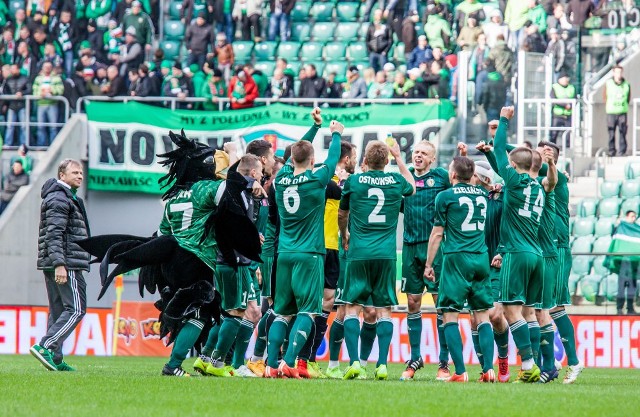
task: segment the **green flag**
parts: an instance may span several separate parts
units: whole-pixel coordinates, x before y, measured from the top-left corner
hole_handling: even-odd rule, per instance
[[[603,264],[606,267],[613,273],[618,273],[620,269],[620,265],[621,261],[640,261],[640,226],[634,223],[621,222],[614,233],[612,241],[609,248],[609,252]],[[620,254],[623,253],[627,255],[615,255],[616,253]],[[629,256],[630,253],[635,255]]]

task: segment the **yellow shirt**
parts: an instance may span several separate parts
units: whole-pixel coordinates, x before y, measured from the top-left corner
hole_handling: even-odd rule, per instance
[[[326,191],[326,197],[324,219],[325,247],[326,249],[337,250],[339,249],[338,242],[339,231],[338,222],[338,209],[342,190],[338,183],[339,180],[337,176],[334,176],[327,186]]]

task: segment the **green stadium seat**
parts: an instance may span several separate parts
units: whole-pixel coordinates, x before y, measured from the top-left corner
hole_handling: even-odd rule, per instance
[[[317,23],[313,25],[311,32],[311,37],[314,41],[321,42],[328,42],[333,40],[333,35],[336,27],[336,23],[327,22],[323,23]]]
[[[321,60],[322,58],[323,44],[318,42],[305,42],[302,46],[300,50],[300,59],[303,61],[308,61]]]
[[[603,278],[599,275],[594,274],[585,276],[579,281],[579,287],[583,297],[588,301],[594,303],[598,294],[601,279]],[[576,259],[574,262],[574,267],[575,265]]]
[[[623,216],[627,211],[632,210],[638,213],[640,206],[640,197],[632,197],[627,199],[622,203],[620,212]]]
[[[337,25],[335,32],[335,40],[349,43],[358,39],[358,31],[360,27],[360,23],[351,22],[353,23],[344,22]]]
[[[311,27],[309,23],[303,22],[294,22],[291,26],[291,40],[294,41],[303,42],[309,40],[310,38]]]
[[[615,301],[617,297],[618,287],[618,274],[608,274],[603,281],[602,279],[601,284],[600,282],[601,290],[600,294],[606,296],[607,300],[611,302]]]
[[[309,13],[312,5],[310,2],[306,2],[296,1],[296,2],[291,14],[291,20],[294,22],[307,22],[309,18]]]
[[[575,239],[571,247],[571,251],[577,253],[591,253],[592,249],[593,239],[590,235],[588,236],[580,236]]]
[[[399,64],[404,63],[406,62],[405,57],[405,47],[404,43],[400,42],[399,42],[392,48],[393,52],[393,59]]]
[[[633,179],[640,178],[640,161],[634,161],[627,163],[625,167],[625,175],[627,179]]]
[[[589,218],[579,218],[575,220],[573,232],[574,236],[578,237],[583,236],[592,236],[594,231],[596,219],[591,217]]]
[[[339,42],[330,42],[325,45],[324,50],[324,57],[326,61],[337,60],[346,60],[346,44]]]
[[[608,216],[609,217],[617,217],[620,212],[621,199],[617,197],[608,197],[610,198],[605,198],[600,201],[598,208],[599,216],[602,217]]]
[[[185,32],[185,25],[179,20],[167,20],[164,25],[164,34],[165,40],[182,40]]]
[[[298,94],[300,87],[301,81],[299,79],[295,79],[294,82],[294,91],[296,95]]]
[[[179,57],[180,51],[180,42],[173,40],[160,41],[159,46],[164,52],[164,59],[172,61]]]
[[[593,244],[592,251],[592,252],[599,253],[604,253],[608,252],[612,240],[612,236],[601,236],[596,239]]]
[[[254,69],[259,70],[264,74],[265,74],[269,77],[272,75],[275,69],[275,65],[276,65],[274,61],[259,61],[254,64]]]
[[[317,22],[328,22],[332,20],[333,16],[333,11],[334,7],[333,3],[325,2],[317,2],[312,5],[310,12],[310,16]]]
[[[301,62],[296,60],[296,61],[291,62],[287,62],[287,68],[292,70],[294,72],[295,76],[294,78],[297,78],[298,75],[302,64]]]
[[[575,274],[572,272],[569,277],[569,291],[571,295],[575,295],[579,281],[582,279],[582,276],[578,274]]]
[[[609,274],[609,269],[604,266],[603,263],[606,257],[607,256],[596,256],[593,261],[593,271],[595,274],[603,276]]]
[[[8,3],[10,15],[15,16],[15,12],[20,9],[26,10],[25,9],[25,2],[21,0],[10,0]]]
[[[276,53],[277,43],[273,41],[265,41],[267,42],[262,42],[254,44],[254,54],[256,61],[261,61],[276,60]]]
[[[339,62],[334,62],[328,61],[324,69],[325,77],[330,73],[334,72],[337,74],[336,79],[337,82],[341,82],[346,80],[347,63],[338,61]]]
[[[363,42],[366,38],[368,28],[370,24],[369,22],[367,22],[360,24],[360,25],[358,33],[359,38],[363,40]]]
[[[349,45],[347,49],[347,56],[350,61],[363,61],[368,59],[368,54],[366,46],[364,42],[354,42]]]
[[[572,269],[572,273],[582,275],[589,274],[591,270],[592,264],[592,259],[588,256],[576,256],[573,260]]]
[[[636,197],[640,196],[640,180],[635,179],[633,180],[627,180],[623,181],[620,191],[620,196],[623,198],[627,198]]]
[[[233,41],[232,46],[234,53],[235,62],[239,64],[242,63],[246,63],[251,61],[251,57],[253,49],[253,42],[249,41]]]
[[[370,63],[368,60],[366,61],[354,61],[350,62],[350,65],[355,65],[361,73],[367,68],[369,67]]]
[[[358,10],[360,6],[360,3],[354,2],[339,2],[336,7],[336,14],[338,21],[343,22],[352,22],[356,21],[358,14]]]
[[[301,46],[299,42],[281,42],[277,49],[277,56],[287,59],[288,61],[298,59],[298,55],[300,50],[300,46]]]
[[[589,198],[585,198],[579,203],[577,211],[577,215],[580,217],[591,217],[596,215],[599,199]]]
[[[594,233],[596,237],[607,236],[611,236],[615,224],[615,220],[611,218],[606,217],[597,220],[595,227],[595,231]]]
[[[613,197],[617,197],[620,192],[621,183],[617,181],[605,181],[600,185],[601,194],[603,198]]]
[[[174,1],[176,0],[169,2],[169,18],[179,20],[180,18],[180,14],[182,10],[182,2],[180,1]]]

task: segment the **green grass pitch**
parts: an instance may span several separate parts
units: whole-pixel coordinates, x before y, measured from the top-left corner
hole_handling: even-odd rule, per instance
[[[219,379],[210,377],[176,378],[159,376],[165,358],[114,357],[70,357],[66,360],[79,369],[74,373],[48,372],[31,356],[0,356],[0,415],[9,417],[32,416],[88,416],[95,417],[110,416],[160,417],[169,416],[378,416],[544,416],[578,417],[583,416],[638,416],[638,387],[640,376],[639,370],[586,369],[575,385],[563,385],[557,381],[547,385],[497,384],[491,385],[472,382],[465,384],[450,384],[434,381],[436,367],[431,365],[419,371],[414,382],[398,382],[403,366],[390,365],[390,381],[282,380],[248,379],[235,378]],[[469,367],[470,378],[476,379],[480,368]],[[190,370],[193,359],[188,359],[183,366]],[[512,370],[512,378],[517,371],[515,366]]]

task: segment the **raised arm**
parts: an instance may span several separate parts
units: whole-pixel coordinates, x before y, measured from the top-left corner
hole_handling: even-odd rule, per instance
[[[334,120],[330,125],[330,130],[332,134],[332,140],[329,148],[328,155],[325,161],[325,164],[328,168],[329,173],[332,175],[335,171],[338,162],[340,158],[341,150],[341,136],[345,127],[340,123]]]
[[[509,163],[506,146],[507,144],[507,133],[509,125],[509,120],[514,114],[514,107],[502,107],[500,114],[500,119],[494,140],[494,151],[499,170],[498,171],[500,175],[504,176],[502,172]]]
[[[401,157],[400,149],[398,143],[394,138],[394,144],[390,148],[390,152],[394,157],[398,166],[399,172],[412,187],[413,191],[412,195],[415,194],[416,189],[414,177],[408,169],[404,161]]]
[[[314,124],[305,135],[300,139],[306,141],[313,142],[314,139],[322,123],[321,112],[320,108],[317,107],[312,110],[311,114],[313,121],[314,119]]]
[[[558,182],[558,173],[557,168],[555,164],[553,150],[549,147],[544,147],[544,158],[548,166],[548,169],[546,177],[543,183],[546,192],[550,192],[554,190]]]

